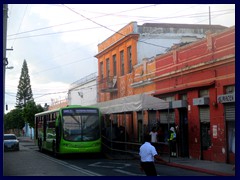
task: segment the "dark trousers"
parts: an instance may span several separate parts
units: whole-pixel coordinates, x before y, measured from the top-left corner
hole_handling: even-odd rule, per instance
[[[175,140],[171,140],[170,142],[169,140],[170,146],[170,156],[177,156],[172,154],[175,153],[176,155],[176,141]]]
[[[141,166],[147,176],[157,176],[156,168],[155,167],[154,162],[141,162]]]

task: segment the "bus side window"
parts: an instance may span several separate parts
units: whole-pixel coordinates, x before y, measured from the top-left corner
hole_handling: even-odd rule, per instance
[[[42,140],[46,141],[46,136],[47,132],[46,134],[47,126],[47,122],[46,115],[44,115],[43,118],[43,128],[44,138],[43,136],[44,139]]]
[[[39,124],[38,120],[39,121],[37,116],[36,118],[35,116],[35,139],[39,138],[38,137],[38,122]]]

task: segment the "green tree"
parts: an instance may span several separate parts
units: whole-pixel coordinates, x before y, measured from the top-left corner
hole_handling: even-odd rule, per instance
[[[34,128],[34,122],[35,114],[41,112],[45,111],[44,110],[42,106],[40,105],[36,105],[36,103],[32,100],[33,101],[28,101],[26,104],[26,105],[23,110],[23,115],[26,122],[30,124],[28,125],[33,128]]]
[[[11,129],[16,129],[18,132],[19,134],[19,130],[23,128],[25,124],[25,122],[23,116],[23,110],[19,108],[17,108],[10,111],[10,112],[4,115],[4,130],[7,131]]]
[[[6,132],[11,129],[11,124],[10,113],[6,113],[8,114],[4,114],[4,132]]]
[[[16,97],[16,106],[17,108],[21,108],[25,107],[25,106],[28,101],[33,101],[33,96],[30,81],[30,77],[28,73],[28,68],[26,60],[24,60],[22,68],[19,82],[18,89]]]

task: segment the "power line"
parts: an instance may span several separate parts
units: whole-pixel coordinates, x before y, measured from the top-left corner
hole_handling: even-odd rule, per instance
[[[21,34],[23,34],[36,31],[47,29],[59,26],[67,25],[70,24],[75,23],[77,22],[87,20],[85,19],[82,20],[81,18],[81,20],[73,21],[61,24],[51,26],[40,28],[27,31],[19,33],[17,33],[9,35],[7,36],[15,36]],[[138,8],[127,10],[114,13],[110,13],[102,15],[103,16],[92,17],[94,18],[98,18],[106,16],[108,16],[120,13],[131,11],[140,9],[147,8],[153,6],[157,6],[155,5],[148,5],[150,6],[146,6]]]
[[[115,33],[122,35],[122,36],[127,37],[127,36],[117,31],[110,29],[110,28],[99,23],[94,21],[91,19],[75,11],[67,6],[63,4],[63,6],[64,6],[70,10],[71,11],[77,14],[90,21],[102,27],[104,27],[104,28],[109,30]],[[165,48],[165,49],[169,47],[166,47],[158,45],[152,43],[144,42],[145,41],[137,40],[140,42],[151,45],[163,48]]]
[[[40,96],[33,98],[35,99],[45,96],[55,94],[60,94],[68,92],[67,90],[65,91],[58,92],[48,93],[44,94]]]
[[[26,14],[27,9],[28,5],[28,3],[25,8],[24,13],[18,28],[17,33],[18,33],[21,27]]]
[[[34,75],[44,72],[49,71],[54,69],[63,67],[64,66],[68,66],[68,65],[76,63],[87,60],[94,57],[91,57],[93,56],[89,57],[79,60],[71,62],[57,66],[47,69],[44,70],[39,72],[33,73],[30,75]]]
[[[97,29],[101,27],[90,27],[88,28],[76,29],[64,31],[57,32],[51,33],[47,33],[34,35],[18,37],[13,38],[9,38],[8,40],[25,39],[25,38],[38,37],[44,36],[53,35],[59,34],[72,32],[86,30]],[[171,19],[180,18],[195,18],[200,17],[207,16],[209,15],[205,12],[203,13],[191,14],[178,16],[162,17],[163,18],[155,17],[150,17],[154,19],[145,20],[141,20],[144,22],[159,20]],[[74,21],[62,24],[46,27],[28,31],[23,32],[15,34],[9,35],[7,36],[14,36],[30,32],[46,29],[53,27],[65,25],[72,23],[78,22],[79,20],[78,21]],[[232,10],[234,9],[230,9],[228,10],[214,11],[212,12],[212,16],[216,16],[228,14],[228,13],[214,15],[214,13],[226,11]],[[109,28],[107,28],[107,29],[119,34],[124,35]],[[114,26],[125,24],[126,23],[120,23],[122,24],[109,25],[109,27]],[[105,28],[107,27],[99,24],[98,25]],[[90,18],[85,17],[86,20],[90,20]],[[111,15],[115,15],[113,14],[107,14],[104,16]],[[129,11],[131,10],[126,10],[128,11],[122,11],[119,13]],[[96,18],[101,17],[103,16],[99,16],[97,17],[93,17]],[[96,22],[91,20],[93,22],[96,24]],[[127,15],[125,15],[128,17],[131,17]],[[133,16],[136,17],[140,17],[138,16]],[[139,9],[141,8],[137,8],[135,9]],[[164,47],[162,48],[166,48],[168,47]],[[147,5],[145,8],[148,7]],[[73,12],[77,13],[76,11]],[[148,17],[146,17],[146,18],[150,18]],[[80,15],[79,12],[78,14]],[[151,44],[154,45],[156,44]],[[231,13],[230,11],[229,13]],[[139,22],[141,22],[140,20]],[[202,22],[201,20],[200,22]],[[140,40],[139,42],[141,42]],[[145,41],[144,43],[146,43]],[[159,46],[158,44],[157,46]]]
[[[59,32],[49,33],[34,35],[19,37],[6,39],[9,40],[24,39],[27,38],[36,37],[45,36],[59,34],[66,33],[78,31],[87,30],[96,29],[101,27],[91,27],[87,28],[77,29],[64,31]]]
[[[116,16],[131,17],[146,18],[150,18],[146,16],[137,16],[123,15],[119,15],[124,12],[128,12],[137,10],[146,8],[159,5],[161,4],[152,4],[154,5],[145,6],[137,8],[127,10],[121,11],[114,13],[106,13],[91,11],[87,10],[89,11],[79,9],[77,10],[93,13],[104,14],[104,15],[91,18],[92,19],[93,19],[106,16]]]
[[[223,15],[230,14],[230,12],[226,12],[226,13],[216,15],[214,16],[215,17],[211,16],[211,19],[218,18],[218,17]],[[198,23],[210,20],[208,18],[197,22]]]
[[[31,30],[18,33],[8,35],[8,37],[13,36],[14,36],[27,33],[37,31],[43,30],[55,27],[60,26],[66,25],[69,24],[78,22],[79,20],[75,21],[74,21],[61,24],[51,26],[45,27],[40,28]],[[82,21],[81,19],[80,21]]]
[[[56,92],[52,92],[41,94],[37,94],[33,93],[33,95],[40,95],[38,96],[33,98],[35,99],[50,95],[57,94],[68,93],[69,91],[69,89],[67,90]],[[91,88],[98,85],[98,83],[84,87],[78,88],[71,90],[72,91],[77,91]],[[14,97],[16,97],[16,95],[12,95],[12,94],[16,94],[17,93],[7,92],[5,93],[8,95]]]
[[[18,33],[21,27],[26,14],[27,9],[28,5],[27,3],[24,13],[24,14],[22,18],[21,22],[17,31]],[[11,47],[13,47],[16,39],[14,39],[14,40]],[[9,57],[11,54],[10,52]]]

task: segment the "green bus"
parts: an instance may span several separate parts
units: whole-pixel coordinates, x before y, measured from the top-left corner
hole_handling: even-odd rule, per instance
[[[75,105],[70,105],[65,107],[54,110],[46,111],[36,114],[35,115],[35,142],[38,146],[40,151],[46,150],[52,152],[54,156],[63,154],[80,153],[101,153],[101,132],[100,113],[99,109],[95,107],[91,107]]]

